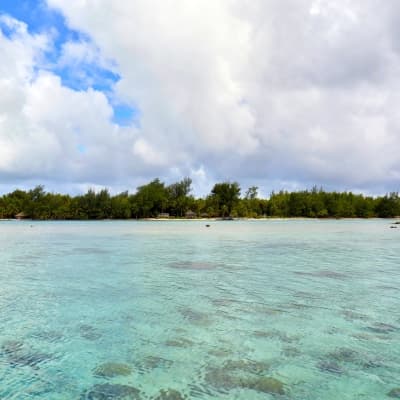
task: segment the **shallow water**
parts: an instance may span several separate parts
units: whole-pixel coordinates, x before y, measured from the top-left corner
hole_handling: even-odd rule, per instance
[[[400,386],[400,229],[390,229],[390,221],[374,220],[307,221],[301,220],[211,222],[208,229],[203,221],[117,222],[55,222],[7,221],[0,224],[0,399],[176,399],[354,399],[390,399],[387,393]]]

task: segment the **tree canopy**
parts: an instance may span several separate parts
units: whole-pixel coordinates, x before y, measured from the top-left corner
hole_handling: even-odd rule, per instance
[[[84,194],[75,196],[46,192],[44,186],[40,185],[28,191],[16,190],[0,197],[0,218],[13,218],[18,214],[34,219],[55,220],[77,219],[82,220],[152,218],[167,213],[172,217],[184,217],[187,213],[199,217],[299,217],[322,218],[363,218],[378,217],[387,218],[400,216],[400,198],[397,192],[378,197],[372,197],[350,192],[328,192],[315,187],[310,190],[290,192],[286,191],[272,192],[268,199],[258,198],[258,187],[252,186],[243,192],[245,196],[241,197],[241,188],[237,182],[226,182],[216,183],[206,198],[195,198],[191,193],[191,178],[185,178],[180,181],[167,185],[158,178],[140,187],[132,194],[126,191],[112,196],[106,188],[96,192],[91,189]]]

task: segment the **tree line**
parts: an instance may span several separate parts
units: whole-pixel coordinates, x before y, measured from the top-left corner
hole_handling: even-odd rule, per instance
[[[48,192],[40,185],[28,191],[16,190],[0,197],[0,218],[29,218],[41,220],[80,220],[156,218],[161,216],[182,217],[249,217],[253,218],[266,217],[357,218],[379,217],[384,218],[400,216],[400,198],[397,192],[378,197],[366,196],[349,192],[328,192],[315,187],[310,190],[291,192],[286,191],[272,192],[268,199],[258,198],[258,187],[252,186],[243,193],[237,182],[228,182],[216,183],[207,197],[195,198],[191,193],[191,178],[185,178],[178,182],[168,185],[157,179],[139,187],[133,195],[126,191],[113,196],[105,189],[99,191],[89,190],[84,194],[75,196]]]

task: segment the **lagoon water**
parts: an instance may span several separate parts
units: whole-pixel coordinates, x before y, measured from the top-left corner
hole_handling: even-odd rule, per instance
[[[0,222],[0,399],[92,399],[247,399],[292,399],[302,400],[389,399],[400,395],[400,353],[400,229],[390,229],[390,221],[378,220],[315,221],[311,220],[270,220],[266,221],[212,221],[207,229],[204,221],[46,222],[18,221]]]

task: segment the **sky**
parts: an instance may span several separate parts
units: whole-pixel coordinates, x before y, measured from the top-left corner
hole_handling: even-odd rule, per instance
[[[168,184],[190,176],[196,196],[207,195],[215,182],[238,181],[243,190],[256,184],[263,196],[280,189],[297,190],[320,186],[328,190],[350,190],[367,194],[383,194],[400,188],[400,1],[394,0],[115,0],[0,0],[0,192],[5,193],[18,188],[28,189],[42,183],[46,190],[74,194],[106,187],[113,193],[126,190],[134,192],[136,187],[158,177]]]

